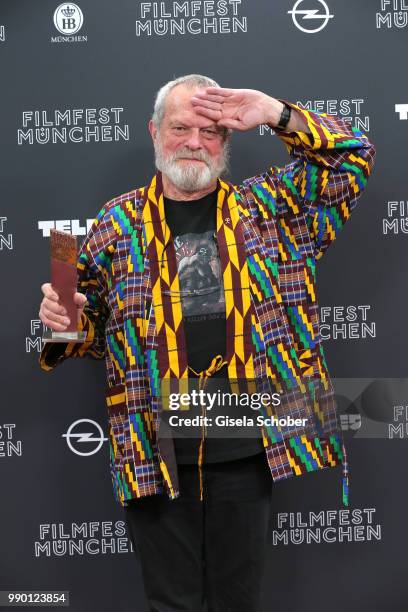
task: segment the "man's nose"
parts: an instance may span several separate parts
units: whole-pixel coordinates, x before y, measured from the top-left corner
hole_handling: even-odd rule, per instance
[[[202,148],[201,136],[199,128],[192,128],[189,132],[187,141],[185,143],[190,149],[195,150]]]

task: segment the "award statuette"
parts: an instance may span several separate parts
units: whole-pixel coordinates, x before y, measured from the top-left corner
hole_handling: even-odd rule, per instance
[[[74,301],[74,294],[77,290],[77,270],[76,266],[77,258],[77,242],[76,237],[66,233],[51,229],[50,234],[51,268],[51,285],[58,295],[60,305],[66,309],[67,316],[70,320],[70,324],[64,332],[48,330],[44,331],[43,338],[44,342],[84,342],[86,339],[86,332],[78,331],[77,312],[77,307]]]

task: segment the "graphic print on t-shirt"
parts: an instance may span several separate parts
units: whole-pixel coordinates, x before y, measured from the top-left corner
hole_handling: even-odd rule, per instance
[[[188,233],[175,237],[174,242],[175,247],[179,279],[183,314],[184,317],[225,312],[225,301],[221,273],[220,261],[218,256],[216,239],[213,231],[207,231],[199,234]]]

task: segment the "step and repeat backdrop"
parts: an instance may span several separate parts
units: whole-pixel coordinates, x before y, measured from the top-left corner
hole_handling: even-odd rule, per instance
[[[377,149],[376,169],[353,217],[317,268],[322,333],[330,370],[339,390],[341,417],[350,462],[350,508],[341,506],[340,470],[327,470],[275,485],[268,560],[263,597],[264,610],[323,612],[404,611],[408,593],[407,468],[408,430],[407,295],[408,185],[407,181],[408,89],[405,66],[408,48],[408,0],[165,0],[161,2],[133,0],[60,2],[51,0],[0,0],[0,260],[2,284],[0,311],[1,338],[0,457],[0,590],[69,590],[71,609],[77,612],[146,612],[139,564],[125,530],[123,509],[114,502],[109,470],[104,362],[87,359],[68,361],[49,374],[39,370],[42,328],[38,315],[42,283],[49,280],[49,229],[65,230],[83,240],[98,210],[112,197],[145,184],[154,171],[152,147],[147,128],[156,91],[168,80],[187,73],[207,74],[226,87],[258,89],[306,108],[339,116],[369,135]],[[263,126],[250,132],[233,135],[229,180],[236,182],[289,160],[284,146],[269,127]]]

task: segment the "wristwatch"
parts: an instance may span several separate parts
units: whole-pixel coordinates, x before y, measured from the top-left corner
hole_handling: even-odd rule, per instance
[[[290,120],[292,108],[285,103],[283,103],[284,107],[281,114],[280,119],[276,127],[281,129],[285,129]]]

